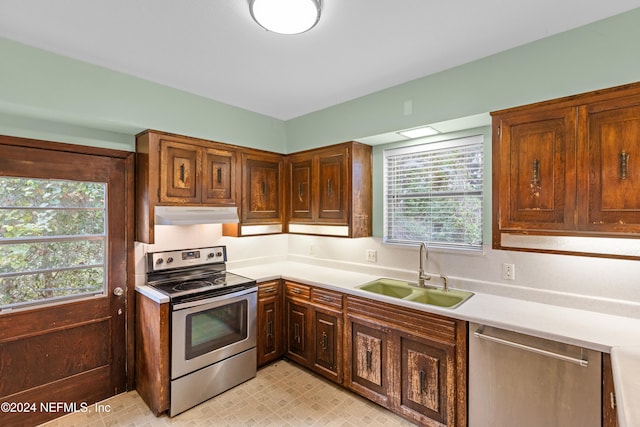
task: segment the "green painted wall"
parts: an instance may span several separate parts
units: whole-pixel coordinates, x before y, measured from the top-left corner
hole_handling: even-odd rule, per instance
[[[294,119],[286,121],[287,153],[417,126],[496,110],[627,83],[640,81],[640,57],[638,43],[640,39],[640,8],[629,12],[432,75]],[[406,100],[413,100],[413,114],[404,116],[404,104]],[[500,25],[498,21],[488,25]]]
[[[64,138],[64,125],[76,143],[106,145],[121,148],[123,144],[133,150],[133,135],[149,128],[280,152],[293,152],[424,124],[447,120],[532,102],[640,80],[640,57],[637,46],[640,35],[640,8],[626,13],[366,96],[285,122],[181,91],[27,46],[5,39],[0,40],[0,132],[12,134],[32,134]],[[404,115],[405,100],[413,100],[413,114]],[[95,135],[88,135],[93,128]]]
[[[640,81],[640,56],[637,44],[640,39],[640,8],[623,14],[369,95],[285,122],[170,88],[0,38],[0,134],[19,136],[126,150],[135,150],[134,134],[149,128],[284,153],[288,153],[436,122],[444,121],[529,103],[632,82]],[[374,235],[382,236],[382,150],[387,147],[374,147]],[[444,136],[444,138],[484,133],[486,147],[485,212],[491,212],[490,169],[490,128],[482,128]],[[490,218],[484,218],[485,241],[490,242]],[[412,99],[413,113],[404,115],[404,102]]]
[[[153,129],[284,153],[285,127],[282,121],[164,86],[0,38],[0,133],[16,136],[37,136],[56,141],[65,140],[65,131],[70,133],[68,142],[134,150],[134,135],[146,129]]]

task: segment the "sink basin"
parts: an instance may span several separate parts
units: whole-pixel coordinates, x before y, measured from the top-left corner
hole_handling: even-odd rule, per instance
[[[425,289],[407,296],[405,299],[411,301],[448,308],[455,308],[473,295],[473,293],[459,290],[449,290],[445,292],[441,289]]]
[[[391,279],[385,279],[383,278],[358,286],[358,288],[371,292],[383,295],[399,298],[403,298],[410,295],[413,291],[413,288],[407,282]]]
[[[446,308],[456,308],[474,294],[470,292],[452,289],[445,291],[439,288],[422,288],[417,286],[417,284],[405,281],[385,278],[381,278],[356,287],[359,289],[386,296],[414,302]]]

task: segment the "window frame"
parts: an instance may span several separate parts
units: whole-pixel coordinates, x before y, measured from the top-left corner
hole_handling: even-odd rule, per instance
[[[384,244],[405,245],[413,245],[424,242],[431,248],[445,249],[455,251],[462,251],[483,252],[484,236],[483,225],[484,221],[485,171],[484,134],[474,135],[435,141],[416,141],[417,143],[400,147],[383,149],[383,240]],[[428,157],[432,152],[442,152],[471,146],[480,157],[481,163],[477,169],[480,173],[480,189],[472,191],[459,191],[455,197],[463,198],[467,195],[477,199],[480,216],[476,223],[479,230],[479,242],[449,242],[435,241],[429,236],[424,236],[422,241],[420,238],[412,239],[401,238],[391,235],[390,214],[390,199],[394,196],[390,195],[390,185],[389,168],[390,158],[423,154]]]

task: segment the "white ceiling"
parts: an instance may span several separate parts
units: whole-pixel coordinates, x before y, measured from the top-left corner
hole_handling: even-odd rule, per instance
[[[273,117],[286,120],[487,56],[516,46],[620,13],[640,6],[640,0],[463,0],[438,2],[426,0],[324,0],[321,20],[315,28],[304,34],[288,36],[267,32],[252,21],[248,9],[248,0],[0,0],[0,36]]]

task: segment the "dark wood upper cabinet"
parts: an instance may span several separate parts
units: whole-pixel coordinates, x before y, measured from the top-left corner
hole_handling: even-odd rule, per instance
[[[288,162],[289,166],[290,189],[289,196],[289,221],[313,221],[312,198],[311,199],[312,186],[312,168],[313,158],[308,154],[303,156],[296,156],[290,157]]]
[[[372,235],[372,151],[370,146],[354,142],[345,143],[286,156],[281,154],[149,130],[137,135],[136,222],[136,241],[154,243],[155,206],[234,206],[238,208],[239,223],[223,224],[223,236],[235,236],[261,235],[287,232],[352,237],[363,237]]]
[[[372,232],[371,212],[372,195],[371,191],[372,179],[371,147],[357,142],[349,142],[319,149],[306,151],[287,156],[287,219],[290,233],[329,235],[347,237],[363,237],[370,236]]]
[[[160,155],[159,165],[160,169],[160,190],[159,201],[169,203],[191,203],[196,204],[201,202],[201,193],[202,186],[199,181],[201,176],[199,171],[202,159],[202,148],[200,147],[175,141],[170,139],[160,139],[159,143]]]
[[[136,240],[147,243],[154,243],[155,206],[237,206],[237,167],[239,147],[221,143],[148,130],[138,135],[136,141]]]
[[[585,126],[580,129],[578,157],[579,161],[589,167],[579,170],[578,183],[579,192],[578,225],[581,229],[594,232],[631,233],[640,233],[640,95],[583,106],[579,110],[580,117]]]
[[[235,205],[236,199],[236,189],[235,185],[236,175],[237,153],[238,152],[218,149],[207,148],[204,152],[203,167],[203,177],[202,181],[204,185],[202,199],[203,203],[208,204],[230,204]]]
[[[637,237],[640,232],[640,134],[640,84],[636,83],[492,113],[493,121],[493,247],[527,250],[526,246],[515,248],[503,243],[505,235],[589,236],[594,237]],[[565,252],[561,249],[553,252]]]
[[[349,173],[349,155],[348,146],[340,149],[320,150],[317,155],[317,165],[318,176],[317,181],[318,193],[318,201],[317,218],[318,222],[336,222],[346,224],[348,223],[349,206],[348,204],[349,188],[350,181],[348,177]]]
[[[576,134],[575,129],[576,111],[571,108],[562,108],[554,110],[530,111],[523,114],[508,116],[496,116],[495,121],[500,138],[500,151],[493,153],[500,155],[494,165],[500,172],[499,178],[499,225],[501,230],[506,231],[533,230],[568,230],[574,228],[575,194],[575,155]]]
[[[250,235],[279,233],[283,232],[284,212],[283,181],[284,155],[256,150],[243,150],[241,154],[241,202],[239,208],[240,224],[223,224],[223,234],[236,237]]]

